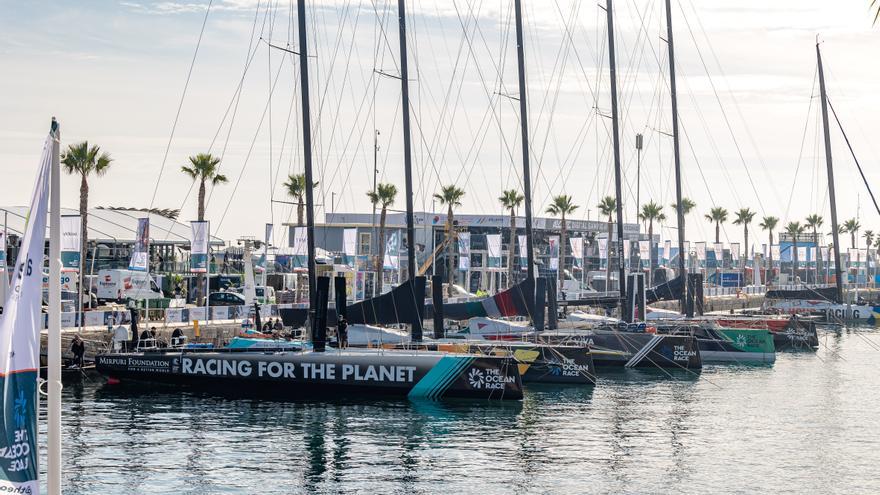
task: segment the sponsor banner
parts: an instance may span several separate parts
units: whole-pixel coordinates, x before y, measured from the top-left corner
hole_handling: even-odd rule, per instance
[[[63,268],[79,270],[81,253],[81,217],[78,215],[63,215],[61,218],[61,259]]]
[[[138,218],[138,224],[136,241],[132,252],[132,256],[129,265],[129,270],[136,271],[141,271],[145,272],[149,270],[149,218]]]
[[[799,262],[803,262],[807,261],[807,248],[803,246],[799,246],[797,250],[797,254]]]
[[[672,241],[668,240],[664,242],[663,255],[663,259],[667,261],[671,260],[672,254],[671,246],[671,242]]]
[[[723,261],[723,243],[714,243],[713,249],[716,262],[720,262]]]
[[[306,227],[293,227],[293,235],[291,240],[293,251],[291,258],[292,260],[293,268],[307,268],[308,264],[308,235]]]
[[[267,246],[269,245],[272,238],[274,226],[272,223],[266,223],[265,226],[264,244]]]
[[[0,268],[5,268],[7,265],[6,258],[7,242],[5,233],[0,229]]]
[[[734,262],[738,262],[740,258],[740,244],[738,243],[731,243],[730,247],[731,257]]]
[[[184,309],[180,308],[167,308],[165,314],[165,323],[184,323],[183,316]]]
[[[520,264],[522,267],[526,267],[528,263],[527,240],[525,235],[518,235],[518,241],[520,257]]]
[[[61,324],[62,328],[74,328],[78,327],[79,313],[75,312],[61,312]]]
[[[608,250],[609,246],[608,243],[608,239],[604,238],[600,238],[598,241],[599,256],[600,260],[604,260],[608,259]]]
[[[631,243],[629,240],[625,240],[621,242],[623,243],[624,259],[628,262],[630,258],[631,250]]]
[[[366,273],[363,271],[359,271],[355,273],[355,284],[354,297],[355,301],[360,301],[365,299],[365,295]]]
[[[357,229],[351,228],[353,229],[344,229],[343,234],[343,249],[347,264],[352,265],[356,259],[357,249]]]
[[[555,270],[559,271],[560,248],[559,250],[560,236],[551,236],[548,238],[549,244],[549,254],[550,258],[549,263],[549,267],[551,270]]]
[[[569,243],[571,248],[572,254],[573,259],[576,266],[581,267],[583,263],[584,253],[584,237],[574,237],[569,239]]]
[[[57,143],[51,133],[45,141],[39,170],[32,194],[22,241],[10,289],[7,293],[0,321],[0,389],[3,417],[0,427],[0,493],[39,493],[38,469],[37,422],[38,399],[37,384],[39,369],[42,292],[42,278],[48,205],[50,165],[57,157]]]
[[[500,234],[491,234],[486,236],[488,256],[488,267],[497,268],[501,268],[501,261],[502,239]]]
[[[698,261],[706,261],[706,242],[696,242],[695,245],[696,256]]]
[[[781,261],[781,254],[780,245],[776,244],[778,245],[773,245],[770,247],[770,251],[773,259],[779,261]]]
[[[650,241],[644,241],[639,241],[639,255],[642,260],[650,260]]]
[[[817,261],[817,257],[816,256],[817,252],[816,247],[810,247],[809,250],[809,260],[812,261]]]
[[[458,234],[459,263],[459,270],[470,270],[470,251],[471,245],[469,232],[463,232]]]
[[[395,231],[387,237],[386,246],[383,262],[383,268],[390,270],[398,270],[400,266],[400,258],[399,254],[400,246],[400,231]]]
[[[198,307],[188,308],[188,313],[189,321],[197,320],[202,321],[207,320],[207,314],[206,307],[202,306],[203,307]]]
[[[230,319],[229,314],[229,307],[225,306],[218,306],[216,307],[211,307],[211,314],[213,320],[226,320]]]
[[[191,264],[190,271],[193,273],[207,273],[208,269],[208,255],[209,233],[209,221],[191,221]]]

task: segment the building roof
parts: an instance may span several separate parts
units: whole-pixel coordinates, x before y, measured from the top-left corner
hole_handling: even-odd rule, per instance
[[[191,228],[189,224],[177,221],[157,214],[134,210],[115,210],[100,208],[89,208],[88,213],[88,239],[106,243],[134,243],[136,239],[137,226],[139,218],[150,218],[151,243],[159,244],[190,244]],[[22,236],[25,226],[25,220],[28,208],[23,206],[12,206],[10,207],[0,207],[0,222],[6,219],[6,229],[11,234]],[[61,215],[79,215],[79,209],[62,208]],[[221,246],[226,244],[223,240],[211,235],[211,244]],[[46,239],[49,235],[49,225],[47,224]]]

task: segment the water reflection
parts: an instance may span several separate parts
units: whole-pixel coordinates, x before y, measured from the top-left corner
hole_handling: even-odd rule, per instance
[[[781,353],[773,366],[707,366],[700,375],[683,370],[601,370],[597,386],[527,386],[522,403],[351,400],[282,402],[226,399],[204,394],[170,392],[165,389],[125,389],[89,383],[65,386],[63,407],[65,494],[218,493],[410,493],[613,492],[664,492],[687,486],[690,491],[773,492],[790,490],[880,492],[878,482],[868,475],[880,459],[880,427],[872,415],[879,405],[880,378],[875,374],[877,331],[863,329],[821,333],[822,348],[816,353]]]

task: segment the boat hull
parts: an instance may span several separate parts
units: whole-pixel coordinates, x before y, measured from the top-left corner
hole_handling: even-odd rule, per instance
[[[267,396],[280,400],[295,400],[318,396],[403,397],[434,400],[451,398],[505,400],[518,400],[522,398],[521,376],[514,360],[504,357],[419,352],[361,351],[297,352],[189,352],[119,353],[103,354],[96,357],[96,369],[103,375],[118,383],[143,382],[184,387],[236,397]]]
[[[597,329],[580,330],[540,334],[541,341],[549,344],[586,345],[590,347],[594,365],[598,367],[606,366],[675,368],[684,369],[699,369],[703,366],[698,342],[693,336],[683,335],[661,335],[644,332],[631,332]]]
[[[498,343],[474,341],[456,342],[437,341],[418,344],[410,344],[406,347],[435,351],[495,356],[509,356],[516,361],[523,383],[592,384],[596,383],[596,374],[591,349],[587,346],[552,345],[521,342],[507,343]]]

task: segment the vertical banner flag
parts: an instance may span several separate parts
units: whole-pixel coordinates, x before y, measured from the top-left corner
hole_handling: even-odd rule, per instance
[[[42,276],[47,218],[50,165],[52,160],[54,136],[50,135],[45,141],[37,180],[33,191],[15,271],[0,320],[0,386],[3,420],[0,425],[0,493],[39,493],[38,469],[37,424],[38,395],[37,386],[39,368],[42,294]]]
[[[190,255],[191,265],[190,269],[192,273],[207,273],[208,267],[209,221],[191,221],[191,257]]]
[[[81,232],[81,217],[78,215],[62,215],[60,224],[61,230],[61,254],[62,268],[79,270],[80,266]]]
[[[799,246],[797,252],[799,264],[804,262],[807,261],[807,248],[804,246]]]
[[[740,247],[739,243],[731,243],[730,248],[731,255],[732,261],[737,262],[739,261],[740,255]]]
[[[395,270],[399,269],[399,263],[400,235],[399,231],[395,231],[387,238],[385,254],[383,261],[383,269]]]
[[[572,252],[572,256],[574,260],[574,265],[578,267],[582,267],[583,263],[584,251],[584,237],[574,237],[569,239],[570,244]]]
[[[713,249],[716,262],[716,263],[720,263],[723,262],[723,243],[714,243]]]
[[[608,240],[605,238],[599,238],[598,241],[599,256],[600,260],[604,260],[608,259]]]
[[[818,261],[817,260],[816,255],[817,254],[816,247],[810,247],[809,250],[809,261],[814,262]]]
[[[670,240],[666,240],[664,246],[663,255],[663,259],[667,261],[671,260],[672,257],[671,252],[671,242]]]
[[[525,235],[518,235],[518,242],[520,257],[520,263],[521,267],[526,267],[528,262],[527,244],[527,240]]]
[[[781,261],[780,256],[780,246],[777,244],[771,246],[770,251],[773,259],[777,261]]]
[[[268,263],[268,250],[272,237],[274,228],[274,224],[270,223],[265,223],[265,229],[264,238],[263,251],[260,257],[257,262],[256,269],[261,272],[265,273],[267,269]]]
[[[650,241],[642,240],[644,241],[639,241],[639,253],[641,260],[648,261],[650,260]]]
[[[272,239],[273,229],[274,231],[274,225],[271,223],[266,223],[265,226],[265,233],[264,242],[267,248],[270,243]]]
[[[293,257],[293,264],[294,268],[307,268],[308,264],[308,233],[306,227],[294,227],[293,232],[294,233],[292,241]]]
[[[706,242],[697,242],[695,245],[696,256],[698,261],[706,261]]]
[[[500,234],[490,234],[486,236],[488,257],[488,267],[497,268],[501,268],[501,261],[502,239]]]
[[[624,259],[625,259],[627,263],[629,263],[631,250],[631,241],[627,240],[623,240],[624,252]]]
[[[0,268],[5,268],[7,265],[6,261],[7,243],[5,232],[0,229]]]
[[[133,271],[141,271],[145,272],[149,270],[149,218],[138,218],[137,236],[129,266],[129,269]]]
[[[357,253],[357,228],[350,228],[348,229],[344,229],[343,234],[343,251],[346,259],[346,263],[353,266],[355,262]]]
[[[549,242],[549,254],[550,258],[549,263],[549,269],[559,271],[560,267],[559,266],[560,248],[559,250],[560,236],[550,236],[548,240]]]
[[[463,232],[458,234],[459,265],[459,270],[470,270],[470,249],[471,245],[470,234],[469,232]]]

